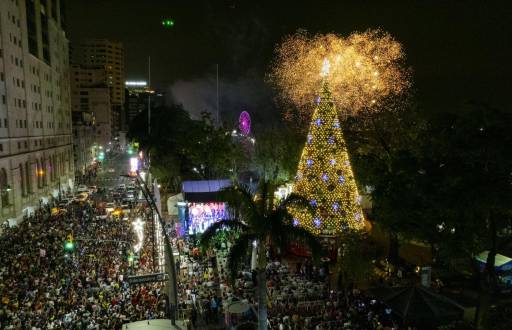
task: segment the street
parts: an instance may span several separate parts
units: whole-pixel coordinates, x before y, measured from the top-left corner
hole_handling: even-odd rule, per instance
[[[84,202],[76,200],[65,207],[57,209],[49,205],[37,211],[33,217],[28,218],[17,227],[7,229],[0,241],[0,256],[3,261],[0,271],[0,292],[2,300],[0,311],[0,328],[5,329],[31,328],[56,329],[73,327],[79,329],[120,329],[125,322],[158,318],[164,318],[165,304],[160,282],[129,285],[128,276],[152,273],[152,246],[149,242],[151,226],[144,226],[140,232],[133,224],[146,222],[133,220],[140,216],[144,220],[145,208],[143,203],[137,203],[125,211],[117,212],[133,187],[131,179],[119,176],[127,169],[127,156],[115,153],[111,159],[107,159],[90,186],[96,185],[102,193],[89,192],[91,197]],[[104,205],[111,202],[114,193],[121,194],[121,202],[116,204],[114,211],[105,213]],[[18,274],[25,274],[21,281]]]

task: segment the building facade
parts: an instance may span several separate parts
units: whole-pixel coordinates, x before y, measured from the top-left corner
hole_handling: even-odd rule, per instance
[[[82,141],[74,143],[74,151],[75,167],[78,175],[83,174],[87,166],[91,165],[91,161],[93,161],[95,154],[90,152],[93,147],[103,146],[107,147],[113,139],[112,124],[114,117],[112,113],[110,89],[107,83],[107,74],[103,65],[93,65],[73,64],[71,67],[71,101],[73,116],[73,131],[75,139],[85,138]],[[85,134],[88,136],[81,136]]]
[[[145,81],[126,81],[125,101],[124,129],[127,130],[138,115],[143,112],[147,111],[149,104],[152,109],[160,107],[165,105],[165,93],[151,89],[150,89]]]
[[[112,41],[105,39],[90,39],[78,44],[73,51],[75,64],[79,64],[87,66],[100,66],[104,68],[106,76],[106,83],[109,89],[110,95],[110,102],[112,109],[112,133],[116,136],[121,126],[121,115],[124,111],[125,93],[124,85],[125,79],[125,57],[123,43]]]
[[[92,164],[92,162],[95,156],[95,143],[96,139],[95,134],[94,118],[92,113],[83,111],[72,111],[73,142],[75,177],[81,177],[85,174],[87,170]]]
[[[0,5],[0,182],[0,222],[21,220],[22,216],[33,212],[34,208],[65,191],[72,188],[74,178],[71,124],[68,41],[65,30],[65,0],[1,0]]]

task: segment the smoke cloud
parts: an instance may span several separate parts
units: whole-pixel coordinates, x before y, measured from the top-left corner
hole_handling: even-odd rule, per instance
[[[238,115],[244,110],[249,112],[253,122],[268,120],[271,117],[279,116],[278,111],[274,107],[272,95],[270,88],[261,80],[245,78],[235,80],[223,79],[219,79],[219,98],[220,120],[228,128],[236,127],[238,123]],[[190,80],[180,80],[176,82],[168,88],[167,97],[167,103],[182,104],[185,110],[189,112],[192,118],[197,119],[201,118],[201,112],[206,111],[210,112],[213,119],[217,118],[217,85],[215,76],[209,76]]]

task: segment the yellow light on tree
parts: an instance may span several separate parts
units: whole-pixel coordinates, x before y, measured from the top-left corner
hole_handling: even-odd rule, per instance
[[[364,225],[364,219],[360,203],[358,191],[352,170],[338,115],[330,93],[328,83],[324,81],[320,97],[316,101],[316,107],[313,114],[305,146],[303,150],[299,164],[294,191],[308,199],[314,210],[313,214],[299,208],[290,210],[294,218],[294,225],[299,225],[316,234],[338,234],[348,230],[361,230]],[[325,60],[321,74],[325,76],[329,75],[329,62]]]

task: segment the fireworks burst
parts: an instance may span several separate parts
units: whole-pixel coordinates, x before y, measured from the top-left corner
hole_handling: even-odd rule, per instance
[[[363,33],[354,33],[346,38],[333,34],[310,36],[304,33],[298,33],[287,38],[276,50],[276,59],[271,70],[270,79],[280,90],[280,95],[283,100],[290,101],[297,107],[301,115],[310,116],[311,106],[320,89],[322,81],[326,80],[329,84],[334,99],[340,112],[345,115],[356,115],[363,111],[378,111],[380,102],[391,97],[402,94],[410,87],[409,72],[404,65],[405,55],[401,45],[387,33],[380,30],[369,30]]]

